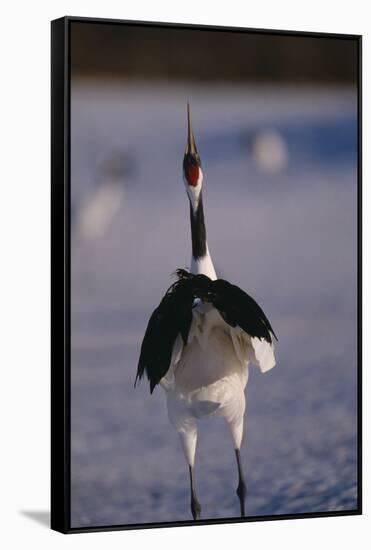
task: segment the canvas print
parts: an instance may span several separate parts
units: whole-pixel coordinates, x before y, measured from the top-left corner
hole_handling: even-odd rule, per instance
[[[70,89],[70,524],[72,529],[176,523],[193,523],[359,512],[358,355],[358,233],[359,161],[359,40],[355,37],[77,20],[69,21]]]

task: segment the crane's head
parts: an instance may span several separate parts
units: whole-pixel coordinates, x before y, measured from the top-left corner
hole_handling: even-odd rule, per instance
[[[187,193],[193,205],[196,206],[199,198],[202,186],[203,176],[201,165],[201,161],[197,149],[193,133],[191,115],[190,105],[188,101],[187,106],[187,119],[188,125],[187,142],[183,162],[183,177]]]

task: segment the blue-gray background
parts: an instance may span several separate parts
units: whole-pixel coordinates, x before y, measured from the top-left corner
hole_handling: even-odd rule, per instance
[[[151,397],[147,383],[133,388],[140,345],[148,318],[172,280],[171,272],[190,263],[190,234],[187,202],[181,172],[186,135],[186,100],[192,100],[194,129],[204,171],[204,197],[209,246],[219,275],[239,285],[258,300],[269,317],[278,336],[276,368],[263,375],[253,366],[246,392],[247,408],[242,456],[248,485],[247,512],[248,516],[355,509],[357,505],[357,341],[356,281],[357,185],[357,97],[354,85],[251,85],[240,82],[229,86],[210,83],[115,81],[87,78],[72,81],[72,348],[72,526],[86,526],[183,520],[190,519],[187,469],[177,437],[167,420],[164,391],[158,387]],[[234,454],[224,422],[217,419],[201,421],[196,466],[196,479],[204,518],[238,517],[237,480]]]

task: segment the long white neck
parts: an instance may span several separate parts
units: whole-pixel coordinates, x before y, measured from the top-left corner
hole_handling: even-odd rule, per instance
[[[190,214],[192,243],[192,249],[191,272],[194,274],[203,274],[214,280],[217,279],[216,273],[213,264],[208,247],[206,237],[206,231],[204,217],[202,194],[200,194],[197,204],[190,203]]]
[[[199,258],[194,258],[192,254],[191,265],[191,272],[194,274],[202,274],[206,275],[211,279],[216,281],[217,277],[215,270],[208,248],[206,243],[206,254]]]

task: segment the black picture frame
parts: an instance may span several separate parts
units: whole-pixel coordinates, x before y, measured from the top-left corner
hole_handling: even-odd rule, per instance
[[[322,517],[354,515],[362,514],[362,36],[342,34],[211,26],[74,17],[62,17],[51,22],[51,528],[62,533],[72,533],[196,525],[193,521],[185,521],[120,525],[109,525],[93,527],[71,527],[71,492],[70,435],[71,419],[70,400],[71,378],[70,374],[71,364],[70,352],[71,348],[71,257],[70,206],[71,184],[70,179],[71,115],[70,111],[71,59],[70,27],[74,22],[113,25],[146,26],[167,29],[192,29],[202,31],[250,33],[335,38],[341,38],[356,41],[358,50],[358,120],[357,143],[358,154],[357,211],[358,240],[357,245],[357,296],[358,312],[357,316],[358,376],[357,402],[358,414],[357,437],[358,459],[358,509],[349,510],[248,517],[244,518],[200,519],[198,525]]]

